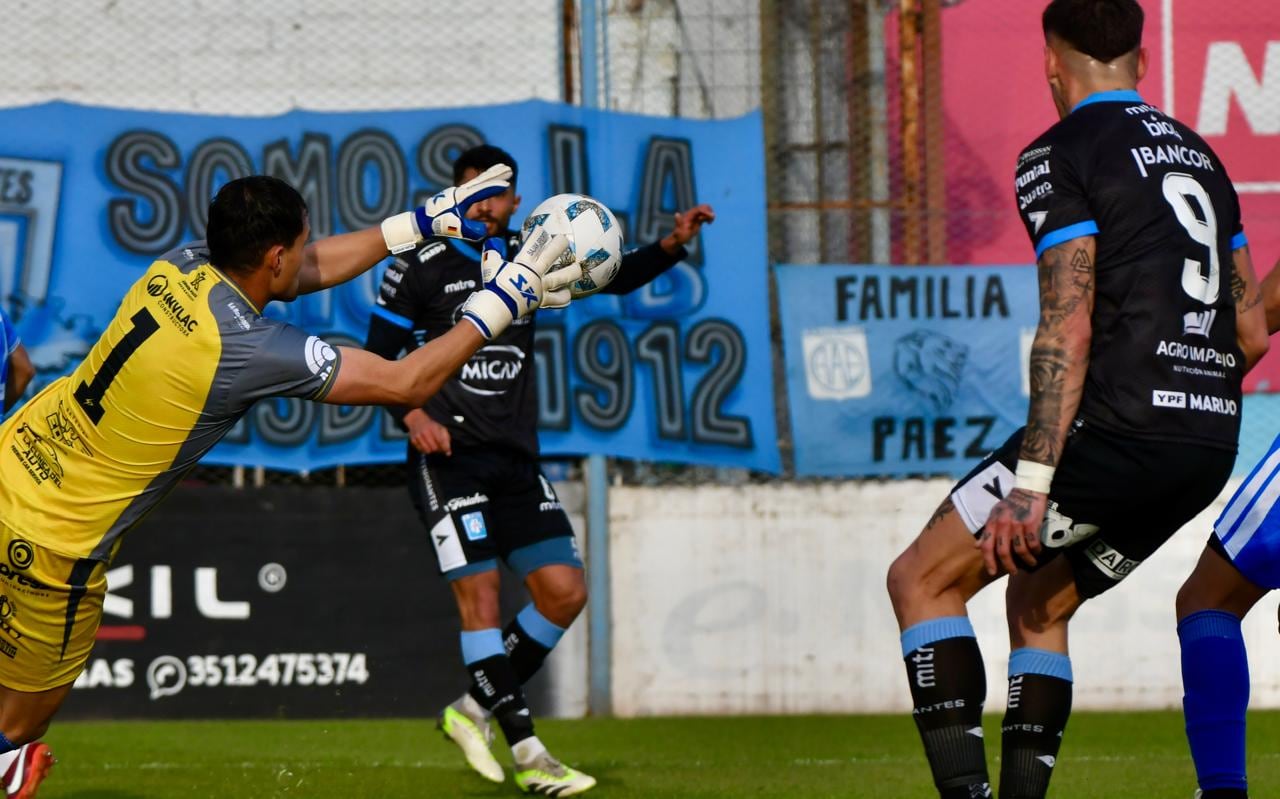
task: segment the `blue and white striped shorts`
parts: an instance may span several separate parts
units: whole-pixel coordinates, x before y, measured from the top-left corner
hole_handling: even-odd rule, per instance
[[[1213,530],[1228,558],[1244,576],[1261,587],[1272,589],[1280,588],[1280,437],[1276,438],[1266,455],[1255,467],[1233,496],[1216,522]]]

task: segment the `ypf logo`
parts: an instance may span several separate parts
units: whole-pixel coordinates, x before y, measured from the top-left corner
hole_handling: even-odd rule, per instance
[[[168,288],[168,278],[163,274],[153,276],[148,282],[146,290],[151,297],[160,297],[164,295]]]
[[[16,539],[11,541],[8,547],[8,558],[11,565],[15,568],[23,571],[32,565],[34,558],[34,552],[32,546],[24,540],[20,539]]]
[[[864,329],[857,327],[808,329],[803,332],[803,352],[809,396],[815,399],[827,399],[838,400],[858,398],[871,395],[872,381],[867,339]]]

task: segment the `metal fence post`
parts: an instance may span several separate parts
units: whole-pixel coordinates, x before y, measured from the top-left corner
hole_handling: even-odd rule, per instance
[[[589,613],[589,681],[588,702],[591,715],[606,716],[612,713],[611,690],[612,675],[611,648],[611,601],[609,563],[608,494],[608,474],[606,458],[600,455],[589,455],[585,462],[587,498],[587,544],[589,592],[591,607]],[[602,104],[601,84],[607,85],[608,62],[601,58],[601,35],[607,23],[604,0],[582,0],[580,26],[581,105],[598,109]]]

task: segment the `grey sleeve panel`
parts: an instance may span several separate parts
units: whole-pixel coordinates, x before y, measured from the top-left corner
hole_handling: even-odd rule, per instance
[[[244,408],[259,400],[271,397],[294,397],[319,401],[327,394],[340,367],[341,358],[337,349],[323,340],[292,325],[257,316],[249,330],[239,329],[224,338],[224,348],[231,357],[229,366],[235,373],[227,398],[230,407]]]

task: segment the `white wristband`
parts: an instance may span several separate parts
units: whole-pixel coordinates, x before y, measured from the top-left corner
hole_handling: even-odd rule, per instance
[[[401,213],[387,218],[381,223],[381,229],[384,240],[390,253],[397,254],[411,249],[418,245],[423,239],[416,222],[414,211]]]
[[[1021,459],[1017,462],[1014,487],[1048,495],[1055,471],[1055,467],[1048,466],[1037,462]]]

